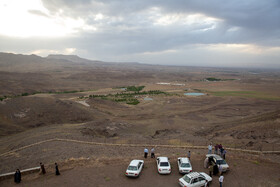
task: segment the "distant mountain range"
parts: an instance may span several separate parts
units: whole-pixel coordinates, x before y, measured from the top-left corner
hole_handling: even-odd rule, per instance
[[[46,57],[44,58],[49,59],[63,60],[72,61],[70,62],[85,63],[103,63],[105,62],[93,60],[89,60],[84,58],[82,58],[76,55],[71,55],[55,54],[51,54]]]

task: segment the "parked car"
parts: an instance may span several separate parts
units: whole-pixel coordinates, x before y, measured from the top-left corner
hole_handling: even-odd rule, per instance
[[[170,165],[168,157],[157,157],[156,161],[157,163],[158,173],[163,174],[170,174],[171,172],[171,165]]]
[[[133,177],[138,177],[140,174],[142,170],[144,165],[144,161],[142,160],[132,160],[129,165],[126,171],[126,176]]]
[[[225,160],[220,156],[215,154],[207,154],[206,156],[209,160],[210,162],[214,162],[211,164],[215,165],[218,164],[216,165],[221,165],[223,169],[222,171],[225,172],[229,170],[229,166]]]
[[[183,158],[182,157],[178,158],[178,162],[177,160],[179,171],[180,173],[185,174],[191,172],[192,172],[192,166],[190,162],[189,158]]]
[[[179,182],[180,186],[185,187],[199,187],[204,186],[206,182],[211,182],[212,180],[212,178],[210,176],[203,172],[189,172],[191,173],[184,175],[181,179],[180,177]]]

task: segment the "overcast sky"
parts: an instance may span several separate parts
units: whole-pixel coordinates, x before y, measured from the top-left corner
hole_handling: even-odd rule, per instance
[[[154,0],[20,0],[0,0],[0,51],[45,56],[49,54],[75,54],[88,59],[116,62],[136,62],[152,64],[235,67],[255,67],[280,68],[280,0]]]

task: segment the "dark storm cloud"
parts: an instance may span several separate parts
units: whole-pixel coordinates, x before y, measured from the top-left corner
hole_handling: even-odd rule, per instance
[[[71,1],[65,0],[43,0],[43,4],[51,11],[55,12],[65,8],[69,11],[69,14],[73,13],[75,17],[77,13],[86,17],[88,12],[103,12],[110,16],[123,15],[133,15],[151,7],[158,7],[163,9],[165,13],[202,13],[211,16],[223,19],[229,24],[236,26],[261,29],[279,29],[280,25],[279,19],[280,17],[280,4],[278,0],[267,0],[263,1],[257,0],[237,0],[233,1],[215,0],[208,0],[206,3],[205,0],[153,0],[118,0],[120,1],[112,0],[95,0],[97,1],[83,0],[78,1],[72,0]]]
[[[236,59],[240,58],[240,64],[249,61],[253,62],[255,60],[261,63],[260,60],[271,59],[275,65],[279,58],[275,51],[280,50],[280,0],[234,0],[230,1],[220,0],[111,0],[42,0],[44,7],[48,10],[48,14],[51,19],[58,15],[60,19],[67,18],[71,18],[76,20],[81,19],[86,25],[75,29],[76,33],[60,38],[46,39],[38,38],[29,43],[27,39],[19,39],[13,38],[12,42],[0,38],[2,44],[12,50],[13,43],[22,42],[18,46],[24,46],[24,50],[49,49],[57,49],[58,51],[67,48],[76,48],[78,52],[83,50],[85,57],[102,60],[113,59],[119,57],[120,61],[127,59],[133,61],[139,61],[135,58],[143,59],[146,63],[150,58],[159,62],[169,59],[176,58],[177,64],[184,64],[188,58],[189,62],[188,65],[193,65],[190,63],[200,61],[203,66],[207,61],[207,57],[213,61],[218,61],[221,59],[227,59],[237,61]],[[211,46],[227,45],[233,45],[235,51],[227,51],[222,53],[217,50],[209,50]],[[30,13],[43,17],[45,13],[34,10],[29,10]],[[177,51],[177,53],[165,53],[165,51]],[[273,58],[268,58],[273,51]],[[249,45],[251,49],[244,50]],[[256,54],[254,52],[255,48],[258,50]],[[204,46],[204,49],[196,46]],[[123,56],[127,57],[122,59]]]
[[[206,4],[204,0],[191,0],[187,1],[183,0],[156,0],[152,1],[144,0],[123,0],[117,1],[113,0],[91,1],[87,0],[81,1],[69,1],[64,0],[54,1],[44,0],[43,3],[51,12],[58,12],[62,9],[65,15],[75,17],[79,16],[84,18],[88,24],[96,25],[105,30],[102,30],[104,38],[108,37],[111,38],[117,37],[117,41],[123,42],[130,41],[140,42],[147,41],[147,46],[151,45],[149,41],[159,42],[164,46],[170,44],[170,47],[178,46],[188,43],[255,43],[262,45],[279,45],[280,27],[280,8],[279,1],[275,0],[262,1],[256,0],[238,0],[234,1],[212,0],[208,0]],[[195,26],[189,27],[171,25],[170,28],[156,26],[149,22],[147,11],[153,7],[158,7],[164,16],[173,13],[180,13],[184,15],[195,14],[202,14],[223,20],[213,30],[204,32],[192,32],[198,30]],[[101,23],[90,17],[91,12],[93,14],[101,13],[110,18]],[[231,28],[236,28],[236,30],[230,32]],[[159,46],[159,51],[162,46]],[[205,27],[206,25],[199,25]],[[97,38],[93,36],[92,39]]]

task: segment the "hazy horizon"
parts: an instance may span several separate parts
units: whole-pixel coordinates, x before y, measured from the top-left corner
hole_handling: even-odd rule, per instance
[[[275,0],[265,1],[252,0],[246,1],[232,1],[212,0],[208,1],[194,0],[185,1],[181,0],[144,1],[122,0],[117,1],[83,0],[69,1],[63,0],[53,1],[43,0],[15,1],[3,0],[0,4],[0,18],[1,22],[0,37],[0,51],[21,54],[35,54],[42,57],[52,54],[77,55],[83,58],[111,62],[137,62],[145,64],[209,67],[262,68],[280,68],[280,1]]]

